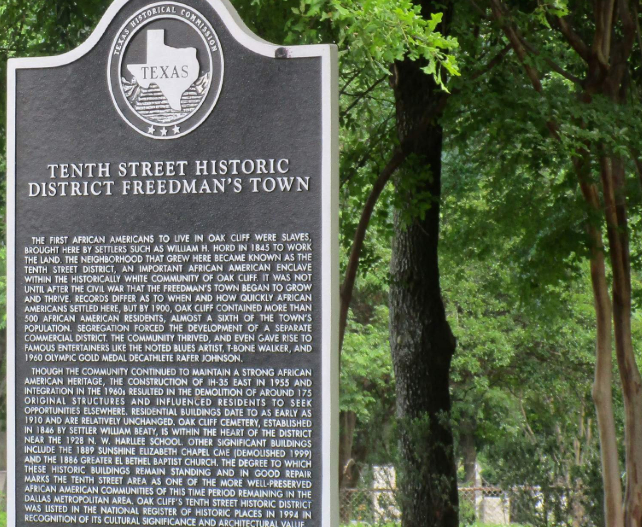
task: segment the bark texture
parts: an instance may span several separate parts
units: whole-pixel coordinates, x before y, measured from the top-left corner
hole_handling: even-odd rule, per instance
[[[459,445],[461,460],[464,470],[464,477],[463,484],[470,486],[475,486],[477,473],[477,453],[475,441],[475,433],[476,427],[473,419],[465,419],[460,422],[459,433]]]
[[[611,335],[612,331],[611,316],[612,311],[606,274],[605,253],[601,230],[589,222],[587,228],[591,244],[590,267],[596,317],[596,356],[595,373],[592,394],[596,409],[601,458],[602,476],[604,491],[605,523],[607,527],[623,527],[624,522],[621,485],[612,391],[612,344]],[[598,191],[595,185],[589,183],[582,176],[580,183],[583,195],[591,214],[596,214],[600,206]],[[581,167],[576,164],[576,169],[581,174]]]
[[[339,454],[339,484],[340,488],[354,486],[354,482],[352,477],[354,462],[352,456],[352,450],[354,438],[354,433],[356,425],[356,413],[352,411],[340,411],[340,431]]]
[[[400,424],[400,461],[398,467],[398,486],[404,527],[456,527],[458,523],[458,497],[450,414],[449,374],[451,361],[455,348],[455,341],[447,321],[441,295],[438,260],[439,206],[441,183],[442,127],[436,122],[434,107],[440,103],[439,91],[433,79],[421,70],[422,63],[407,61],[395,63],[393,82],[396,100],[398,136],[405,152],[430,169],[430,179],[418,178],[409,165],[396,176],[397,191],[402,193],[429,192],[432,198],[429,210],[423,216],[407,221],[402,210],[396,214],[391,267],[390,310],[390,337],[397,392],[397,413]],[[412,191],[402,178],[412,178],[416,186]],[[427,1],[423,7],[424,17],[433,10]],[[435,118],[425,127],[427,114]],[[413,133],[423,126],[421,134]]]

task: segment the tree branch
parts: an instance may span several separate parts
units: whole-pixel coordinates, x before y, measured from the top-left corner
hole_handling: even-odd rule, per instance
[[[344,95],[346,90],[349,86],[363,71],[363,69],[358,69],[354,74],[353,76],[349,78],[341,89],[339,95]]]
[[[340,113],[341,118],[345,117],[360,101],[374,90],[379,84],[389,77],[387,75],[380,78],[364,91],[358,94],[356,99],[349,105],[347,109]]]
[[[527,55],[526,50],[513,24],[504,20],[510,17],[504,11],[501,0],[491,0],[491,9],[494,19],[499,23],[501,27],[516,53],[522,65],[534,88],[538,93],[542,93],[543,89],[538,71],[526,61]]]
[[[604,36],[602,51],[604,57],[607,61],[610,54],[611,46],[611,41],[613,18],[615,7],[615,0],[607,0],[604,5],[605,5],[603,16],[604,30],[603,32]]]
[[[578,84],[580,87],[582,84],[582,80],[570,73],[565,70],[554,61],[546,56],[542,56],[544,60],[551,68],[553,70],[572,82]],[[517,32],[520,39],[525,48],[531,53],[538,56],[541,56],[541,54],[539,50],[525,40],[525,38],[518,32]]]
[[[525,424],[526,430],[532,442],[536,442],[536,438],[534,432],[530,426],[529,421],[523,402],[522,396],[520,393],[519,400],[520,410]]]
[[[554,22],[550,25],[557,28],[572,48],[585,62],[589,62],[591,53],[589,47],[574,30],[567,19],[569,17],[560,18],[550,17],[549,22]]]
[[[632,14],[627,0],[618,0],[618,10],[619,16],[622,22],[622,31],[623,37],[617,47],[618,61],[622,63],[626,62],[632,53],[636,38],[637,29],[638,25],[636,20],[637,16],[637,9],[634,8],[635,14],[635,18]]]
[[[511,22],[505,22],[504,19],[508,19],[509,15],[504,10],[504,6],[501,0],[491,0],[491,7],[494,17],[500,24],[506,36],[515,50],[517,55],[534,87],[539,93],[543,92],[539,73],[536,68],[530,65],[526,62],[526,52],[537,56],[541,56],[551,69],[577,85],[582,87],[582,80],[571,73],[567,71],[554,61],[541,53],[538,49],[527,41],[516,26]],[[589,55],[588,48],[562,19],[557,19],[564,25],[566,33],[574,40],[573,48],[577,45],[580,55],[584,58],[588,59]]]
[[[641,56],[642,54],[642,34],[641,34],[639,18],[638,13],[638,9],[636,4],[634,4],[634,17],[636,25],[636,32],[638,44],[640,50]]]
[[[489,19],[489,17],[483,9],[477,4],[475,0],[469,0],[469,2],[473,8],[481,17],[485,19]]]
[[[609,69],[610,44],[612,28],[613,11],[615,7],[615,0],[601,0],[598,2],[593,1],[593,6],[595,22],[595,29],[592,47],[592,55],[596,58],[601,70],[606,71]]]
[[[408,156],[398,147],[389,161],[378,177],[374,184],[362,211],[359,223],[356,230],[350,253],[348,265],[340,293],[341,299],[339,329],[339,349],[342,350],[347,322],[347,316],[353,293],[361,253],[367,229],[375,206],[383,190],[394,173]]]
[[[377,138],[373,144],[369,144],[368,148],[368,152],[364,154],[354,166],[354,169],[350,171],[347,177],[343,178],[340,182],[340,188],[350,181],[360,168],[362,168],[372,157],[371,152],[378,147],[386,136],[385,130],[389,121],[394,117],[394,113],[391,113],[384,121],[377,126],[377,131],[376,131],[368,136]]]
[[[491,70],[498,64],[502,61],[505,56],[510,52],[512,48],[512,44],[508,44],[496,55],[482,68],[470,74],[469,77],[470,80],[475,80]]]

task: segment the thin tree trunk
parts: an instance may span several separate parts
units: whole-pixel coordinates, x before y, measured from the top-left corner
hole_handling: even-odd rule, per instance
[[[633,347],[631,331],[631,292],[630,259],[626,210],[626,199],[624,188],[624,166],[620,159],[613,157],[602,157],[600,161],[601,175],[604,196],[610,251],[611,266],[613,271],[613,317],[616,354],[622,387],[625,412],[626,481],[624,518],[626,527],[638,527],[642,525],[642,381],[636,362]]]
[[[354,434],[356,423],[356,413],[351,411],[340,411],[339,463],[339,483],[340,493],[344,488],[353,487],[355,482],[352,477],[353,469],[352,453]],[[349,523],[352,518],[352,499],[343,500],[343,492],[340,495],[340,511],[342,523]],[[346,497],[350,498],[353,496],[349,493]]]
[[[605,527],[623,527],[624,523],[622,500],[622,490],[613,404],[612,391],[612,330],[611,317],[612,313],[606,276],[605,255],[601,231],[599,227],[589,222],[587,228],[591,242],[591,252],[590,267],[596,317],[596,355],[595,374],[592,394],[596,410],[601,457],[602,477],[604,488]],[[591,216],[599,211],[600,206],[597,188],[592,184],[587,183],[581,176],[580,184],[584,197],[590,208]]]
[[[348,313],[353,294],[361,253],[369,223],[375,206],[382,192],[393,174],[402,163],[405,158],[405,154],[400,150],[396,150],[389,162],[379,175],[373,186],[362,211],[359,223],[356,230],[344,279],[340,292],[341,301],[340,305],[339,338],[339,350],[342,350],[346,327]]]
[[[340,411],[340,431],[339,454],[339,484],[340,488],[347,486],[351,486],[352,476],[352,449],[356,424],[356,413],[352,411]]]
[[[471,419],[465,419],[460,426],[460,442],[459,440],[460,449],[464,471],[464,484],[471,486],[475,486],[476,482],[476,478],[477,454],[475,442],[475,422]]]

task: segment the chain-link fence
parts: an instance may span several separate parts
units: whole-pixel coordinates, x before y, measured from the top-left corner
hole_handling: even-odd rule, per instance
[[[386,489],[342,489],[340,497],[340,504],[341,524],[363,523],[371,525],[379,525],[398,521],[400,516],[394,491]]]
[[[502,525],[510,525],[510,497],[500,488],[489,486],[480,486],[478,487],[464,487],[459,489],[460,524],[466,525],[478,521],[483,524]]]
[[[491,486],[459,488],[459,507],[460,525],[465,526],[475,525],[475,527],[508,525],[524,527],[563,526],[578,526],[587,527],[595,524],[587,515],[581,496],[575,495],[564,488],[558,488],[544,490],[537,487],[517,487],[506,490]],[[386,489],[342,489],[340,501],[341,525],[361,524],[372,525],[388,525],[398,523],[401,518],[394,490]]]

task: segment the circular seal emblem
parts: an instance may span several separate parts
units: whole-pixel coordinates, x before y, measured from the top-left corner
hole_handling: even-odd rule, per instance
[[[186,135],[198,127],[211,113],[218,99],[222,86],[224,67],[223,55],[218,37],[208,20],[195,9],[176,2],[160,2],[148,6],[133,14],[121,28],[112,44],[108,67],[108,77],[110,92],[116,108],[123,119],[141,134],[154,139],[173,139]]]

